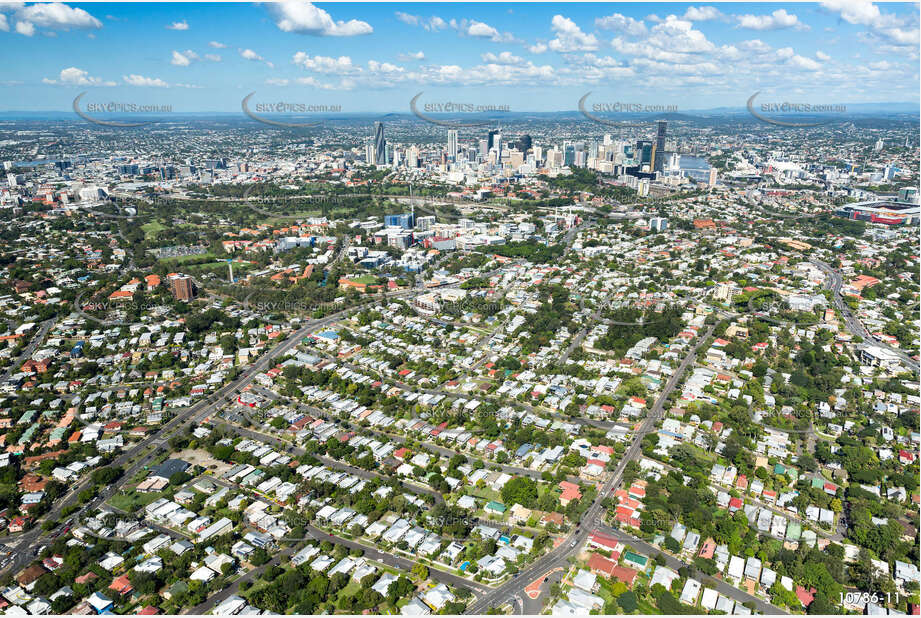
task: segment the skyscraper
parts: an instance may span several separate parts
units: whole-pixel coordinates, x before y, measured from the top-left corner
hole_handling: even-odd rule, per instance
[[[495,144],[497,137],[500,133],[498,129],[493,130],[489,130],[488,134],[487,143],[487,152],[493,148]]]
[[[458,149],[458,131],[455,129],[449,129],[447,139],[447,155],[450,157],[455,157],[457,153]]]
[[[532,146],[532,139],[530,135],[526,134],[519,139],[518,148],[522,153],[526,153]]]
[[[652,171],[664,172],[665,150],[665,144],[667,128],[667,121],[657,121],[657,132],[655,141],[653,147],[651,161],[651,167]]]
[[[377,165],[387,165],[387,160],[386,141],[384,137],[384,128],[382,122],[379,121],[374,123],[374,149],[375,159],[374,163]]]

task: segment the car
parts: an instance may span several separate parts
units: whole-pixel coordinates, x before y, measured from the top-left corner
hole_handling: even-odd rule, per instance
[[[545,583],[549,581],[549,577],[545,577],[543,580],[544,584]]]

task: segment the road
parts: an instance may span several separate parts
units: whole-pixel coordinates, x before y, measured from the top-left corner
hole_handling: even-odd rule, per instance
[[[56,323],[56,319],[50,319],[43,322],[39,331],[31,340],[24,350],[16,359],[12,361],[8,369],[0,379],[0,383],[4,383],[15,373],[19,371],[21,367],[32,355],[37,347],[39,346]]]
[[[276,358],[284,355],[298,344],[304,336],[337,320],[350,309],[311,322],[294,332],[277,346],[260,357],[234,380],[223,386],[206,398],[183,410],[143,441],[124,451],[112,461],[111,466],[125,466],[131,464],[116,483],[100,491],[98,495],[75,513],[76,517],[99,506],[123,485],[128,482],[163,449],[169,438],[191,425],[197,424],[209,417],[236,392],[250,384],[257,375],[270,367]],[[14,559],[0,571],[0,575],[9,570],[18,571],[34,559],[32,551],[23,551],[27,548],[33,548],[49,540],[64,527],[65,522],[48,531],[42,531],[39,520],[35,522],[33,528],[7,541],[7,545],[17,550]],[[89,476],[55,502],[43,520],[59,520],[63,509],[76,503],[80,493],[95,486]]]
[[[832,293],[834,305],[842,314],[846,328],[852,335],[859,336],[876,346],[887,350],[898,356],[903,362],[907,366],[915,373],[919,373],[919,363],[902,350],[884,343],[877,340],[867,331],[859,320],[852,314],[850,309],[844,302],[840,292],[843,285],[843,279],[840,273],[828,264],[817,259],[811,258],[810,262],[826,274],[825,285]]]
[[[583,515],[576,530],[564,539],[563,543],[522,571],[518,576],[495,589],[469,606],[467,614],[484,614],[492,607],[497,607],[513,596],[531,582],[554,568],[569,568],[568,559],[575,555],[588,536],[590,529],[602,524],[603,512],[602,502],[622,481],[624,471],[628,463],[637,459],[642,453],[642,438],[652,431],[663,413],[664,407],[669,395],[678,385],[688,367],[695,361],[698,350],[708,339],[716,326],[711,325],[706,332],[699,336],[696,343],[685,357],[667,382],[656,402],[643,422],[639,431],[634,434],[633,440],[615,470],[608,478],[592,503]]]
[[[727,597],[735,599],[738,603],[752,603],[757,612],[768,615],[786,615],[784,611],[769,603],[733,586],[725,581],[704,576],[703,580],[704,586],[716,589],[720,593]],[[684,567],[692,566],[662,551],[658,548],[640,539],[615,528],[605,525],[599,525],[598,530],[619,540],[631,546],[639,552],[649,556],[654,556],[661,553],[665,557],[667,566],[675,570]]]

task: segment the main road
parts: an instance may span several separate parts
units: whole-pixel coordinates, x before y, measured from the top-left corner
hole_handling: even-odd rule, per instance
[[[897,356],[915,373],[919,373],[919,363],[904,351],[881,342],[868,332],[859,320],[853,315],[841,296],[840,291],[843,285],[843,279],[840,273],[830,265],[813,257],[810,262],[826,274],[825,286],[832,292],[834,305],[842,314],[846,328],[853,335],[859,336],[868,341],[872,341],[875,346],[886,349]]]
[[[567,569],[569,565],[568,560],[579,551],[579,547],[585,542],[592,528],[602,525],[603,517],[602,501],[621,483],[625,469],[629,462],[636,460],[642,453],[642,440],[645,435],[652,432],[663,413],[666,402],[669,396],[679,384],[687,368],[694,363],[699,349],[712,334],[715,326],[711,325],[698,339],[696,343],[682,361],[676,371],[672,374],[640,428],[633,436],[633,440],[613,473],[608,477],[595,499],[583,515],[575,531],[564,539],[562,543],[520,573],[516,577],[481,597],[468,607],[467,614],[484,614],[492,607],[498,607],[514,596],[527,585],[555,568]]]
[[[313,320],[294,332],[274,348],[264,354],[232,381],[223,386],[206,398],[183,410],[143,441],[124,451],[111,462],[110,466],[129,466],[114,484],[101,490],[98,495],[80,508],[74,515],[78,517],[101,504],[110,497],[123,485],[129,481],[162,450],[169,450],[164,446],[170,438],[191,425],[196,425],[212,415],[218,408],[231,399],[231,395],[249,385],[257,375],[271,366],[275,359],[286,354],[298,344],[303,337],[334,322],[351,310],[350,308],[320,319]],[[17,571],[33,560],[35,553],[34,548],[56,537],[68,523],[64,522],[45,532],[36,520],[33,528],[7,540],[7,545],[16,550],[11,561],[0,570],[0,574],[12,570]],[[76,503],[80,493],[95,486],[90,476],[55,501],[44,519],[54,521],[59,519],[64,509]],[[418,293],[412,290],[409,294]]]

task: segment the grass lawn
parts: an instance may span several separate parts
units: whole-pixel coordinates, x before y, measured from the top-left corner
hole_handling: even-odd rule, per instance
[[[377,283],[377,277],[373,275],[363,275],[356,277],[346,275],[345,277],[349,280],[358,283],[367,285],[371,285]]]
[[[145,233],[145,238],[148,240],[154,239],[157,233],[167,228],[158,221],[151,221],[153,222],[146,223],[141,226],[142,231]]]
[[[115,508],[129,512],[133,512],[153,502],[162,496],[162,492],[158,492],[138,493],[135,489],[122,491],[112,496],[107,502]]]
[[[204,253],[195,255],[189,255],[166,258],[161,259],[160,261],[167,264],[181,264],[187,262],[205,259],[209,260],[206,264],[218,259],[218,256],[209,251]]]

